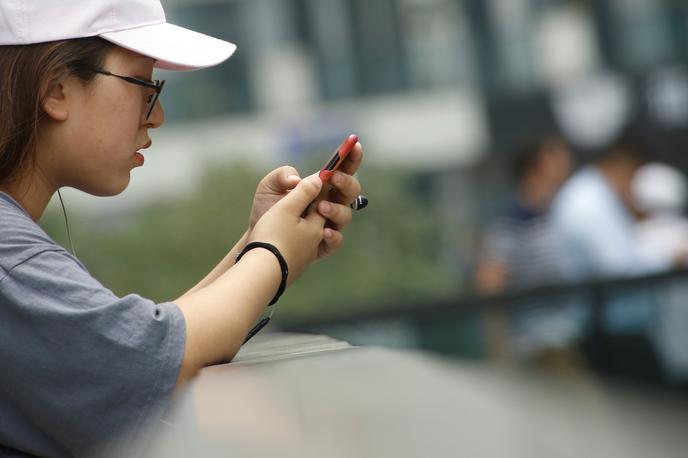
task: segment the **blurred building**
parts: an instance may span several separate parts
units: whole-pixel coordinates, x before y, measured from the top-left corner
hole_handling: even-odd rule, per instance
[[[196,0],[175,0],[166,2],[172,20],[197,27],[237,43],[240,49],[230,63],[213,70],[182,76],[184,83],[170,90],[165,102],[171,119],[178,120],[241,113],[295,113],[309,108],[371,98],[387,97],[397,100],[411,93],[425,93],[445,90],[455,94],[463,91],[478,98],[454,110],[478,117],[484,106],[508,116],[509,109],[498,109],[516,99],[531,106],[540,96],[560,93],[596,76],[608,82],[589,83],[576,93],[609,90],[615,94],[629,89],[636,77],[649,77],[647,96],[648,110],[657,114],[659,104],[670,112],[659,120],[674,124],[680,116],[680,72],[675,67],[688,53],[688,7],[683,2],[653,0]],[[465,149],[487,147],[484,135],[479,141],[456,140],[452,145],[456,157],[468,154]],[[460,136],[478,137],[472,128]],[[433,141],[434,136],[416,133]],[[615,102],[627,109],[628,102]],[[441,112],[441,102],[434,109]]]

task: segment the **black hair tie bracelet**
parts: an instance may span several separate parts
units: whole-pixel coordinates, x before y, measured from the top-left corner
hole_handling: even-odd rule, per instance
[[[286,289],[288,276],[288,266],[286,261],[280,251],[272,244],[263,242],[252,242],[247,244],[237,257],[235,262],[237,262],[249,251],[256,248],[263,248],[268,250],[274,254],[279,263],[281,271],[281,280],[279,288],[276,294],[268,306],[275,304]]]

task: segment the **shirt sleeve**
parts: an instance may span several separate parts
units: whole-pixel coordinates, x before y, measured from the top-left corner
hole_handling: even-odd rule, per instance
[[[513,233],[513,229],[509,227],[509,224],[501,219],[500,219],[488,226],[484,233],[481,249],[483,258],[494,262],[499,262],[503,264],[508,265],[515,247]]]
[[[114,439],[126,440],[160,417],[170,398],[177,379],[183,357],[185,338],[185,323],[182,313],[174,303],[156,303],[136,295],[118,297],[99,283],[66,252],[48,251],[32,257],[0,277],[0,319],[3,323],[3,330],[0,334],[0,358],[3,362],[0,383],[18,411],[45,435],[73,455],[90,454],[109,444]]]

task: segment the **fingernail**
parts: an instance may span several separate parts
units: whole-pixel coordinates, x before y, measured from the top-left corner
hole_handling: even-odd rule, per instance
[[[324,201],[320,203],[320,209],[321,213],[323,213],[327,215],[331,213],[332,208],[330,203]]]
[[[333,183],[337,185],[339,185],[343,184],[343,178],[340,173],[335,173],[332,178]]]
[[[300,177],[299,176],[294,174],[291,174],[287,176],[287,179],[291,179],[295,178],[300,180]]]

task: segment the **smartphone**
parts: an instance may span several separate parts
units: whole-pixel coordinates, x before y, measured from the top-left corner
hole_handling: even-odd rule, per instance
[[[347,137],[330,159],[319,172],[319,177],[324,184],[328,182],[334,172],[342,163],[351,151],[358,141],[358,136],[352,134]]]

